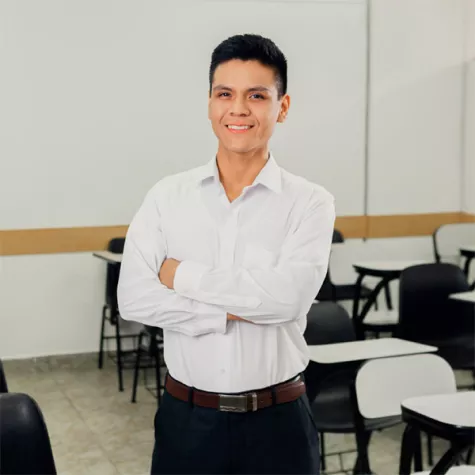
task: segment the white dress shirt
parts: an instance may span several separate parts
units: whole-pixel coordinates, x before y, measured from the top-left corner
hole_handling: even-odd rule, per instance
[[[204,166],[163,179],[151,189],[128,229],[122,262],[118,291],[119,312],[124,319],[164,328],[165,360],[171,376],[185,384],[205,391],[232,393],[262,388],[288,380],[304,370],[309,361],[306,343],[303,337],[308,311],[323,282],[327,270],[335,216],[333,197],[323,188],[279,168],[272,155],[251,186],[245,187],[241,195],[230,204],[220,180],[215,158]],[[162,263],[166,257],[181,261],[175,276],[173,291],[160,282],[158,275]],[[227,312],[253,322],[227,321]]]

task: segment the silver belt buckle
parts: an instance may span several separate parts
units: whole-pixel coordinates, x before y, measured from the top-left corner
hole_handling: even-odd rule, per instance
[[[255,411],[257,410],[257,393],[256,392],[240,395],[231,395],[219,394],[219,405],[218,410],[227,412],[231,412],[242,413],[250,411],[250,410]],[[252,400],[252,405],[250,409],[248,402],[250,396]]]

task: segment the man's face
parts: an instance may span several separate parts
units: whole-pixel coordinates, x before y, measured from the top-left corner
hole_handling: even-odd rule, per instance
[[[209,102],[208,114],[213,130],[219,141],[219,146],[230,152],[246,154],[266,148],[277,122],[284,122],[290,103],[290,97],[285,95],[279,99],[274,70],[256,61],[231,60],[219,65],[215,70]]]

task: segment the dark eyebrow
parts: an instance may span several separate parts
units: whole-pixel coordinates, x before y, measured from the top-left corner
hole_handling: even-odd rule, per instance
[[[221,90],[232,91],[232,88],[229,87],[224,85],[218,85],[213,87],[213,91],[216,90]]]
[[[265,92],[270,93],[271,91],[270,89],[264,86],[256,86],[247,90],[249,91],[247,92]]]
[[[249,92],[264,92],[271,93],[270,89],[264,86],[256,86],[251,88],[250,88],[246,91]],[[218,85],[213,87],[213,91],[218,90],[232,91],[231,87],[220,84],[221,85]]]

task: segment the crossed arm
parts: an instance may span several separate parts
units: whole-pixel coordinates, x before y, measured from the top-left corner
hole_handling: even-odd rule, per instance
[[[161,267],[159,274],[159,281],[169,289],[174,290],[174,282],[176,271],[181,262],[175,259],[171,258],[166,258]],[[237,321],[242,321],[249,322],[242,318],[232,314],[227,313],[227,319],[228,321],[232,320]]]
[[[227,320],[244,320],[257,324],[268,325],[281,324],[294,320],[307,313],[322,283],[327,270],[335,215],[331,195],[310,199],[298,227],[286,238],[276,266],[265,267],[253,262],[237,267],[214,268],[188,260],[181,262],[168,258],[165,241],[162,233],[160,212],[154,197],[149,194],[130,225],[125,245],[118,290],[119,309],[123,318],[180,332],[188,335],[197,336],[211,332],[226,333]]]

